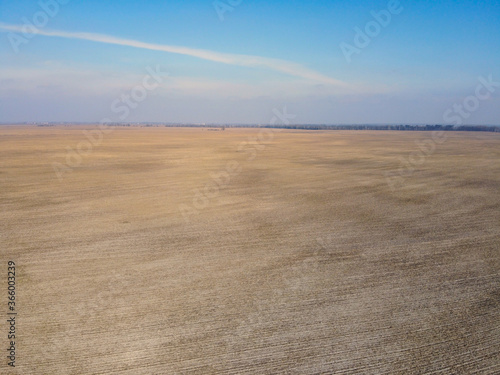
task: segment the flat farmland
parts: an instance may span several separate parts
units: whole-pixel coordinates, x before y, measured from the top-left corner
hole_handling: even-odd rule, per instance
[[[5,354],[0,365],[2,374],[128,374],[500,374],[500,133],[448,132],[445,142],[434,143],[431,132],[262,130],[230,128],[220,132],[200,128],[118,127],[98,138],[97,126],[0,126],[0,243],[2,314],[1,346],[7,354],[7,261],[16,263],[16,368],[8,367]],[[416,159],[417,143],[427,145],[427,155]],[[77,153],[88,137],[94,137],[95,145]]]

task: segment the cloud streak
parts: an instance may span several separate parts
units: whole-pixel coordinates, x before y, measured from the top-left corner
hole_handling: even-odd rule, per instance
[[[205,60],[227,64],[248,67],[260,67],[269,69],[293,76],[302,78],[319,83],[347,89],[350,85],[341,81],[327,76],[296,63],[284,60],[248,55],[224,53],[208,50],[191,48],[187,47],[148,43],[130,39],[125,39],[102,34],[82,32],[70,32],[57,30],[39,29],[29,31],[24,26],[0,23],[0,30],[5,31],[24,33],[29,32],[33,34],[51,37],[57,37],[71,39],[77,39],[144,49],[160,51],[190,56]]]

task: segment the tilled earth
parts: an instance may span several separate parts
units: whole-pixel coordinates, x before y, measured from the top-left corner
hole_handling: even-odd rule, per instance
[[[8,367],[6,355],[0,364],[0,374],[121,374],[500,374],[500,134],[449,132],[443,144],[433,143],[431,132],[309,131],[237,129],[218,131],[190,128],[117,128],[97,139],[96,127],[62,127],[1,126],[0,131],[0,244],[1,278],[4,284],[2,347],[7,353],[7,261],[16,262],[16,368]],[[94,130],[93,146],[84,150],[85,130]],[[427,145],[425,156],[415,157],[419,145]]]

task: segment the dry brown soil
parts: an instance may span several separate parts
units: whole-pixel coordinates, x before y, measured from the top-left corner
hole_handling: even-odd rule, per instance
[[[431,132],[351,131],[277,131],[262,133],[259,141],[241,144],[259,135],[259,129],[227,129],[223,131],[183,128],[116,128],[58,180],[51,163],[65,163],[68,147],[74,149],[85,139],[82,126],[65,127],[1,126],[0,131],[0,262],[1,349],[0,374],[119,374],[500,374],[500,134],[450,132],[447,139],[391,189],[384,174],[397,170],[417,147],[415,141],[431,140]],[[16,368],[7,367],[7,261],[15,260],[17,273]],[[231,170],[214,190],[214,175]],[[199,197],[208,183],[207,198]],[[194,211],[182,214],[180,206]]]

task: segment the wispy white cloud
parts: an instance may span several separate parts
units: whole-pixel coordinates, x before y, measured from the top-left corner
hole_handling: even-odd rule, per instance
[[[71,67],[49,61],[34,67],[9,67],[0,69],[0,97],[8,96],[11,91],[21,91],[27,93],[34,92],[38,92],[40,88],[49,87],[58,88],[58,90],[67,93],[75,93],[91,95],[101,94],[109,91],[114,93],[120,90],[128,90],[139,82],[144,76],[133,72],[125,74],[120,74],[109,70],[101,71],[92,70],[87,67]]]
[[[86,65],[69,65],[55,61],[44,61],[29,67],[8,67],[0,69],[0,98],[7,97],[14,91],[21,91],[26,94],[44,92],[50,87],[54,95],[82,96],[87,95],[109,95],[111,100],[120,93],[129,91],[142,80],[145,72],[123,70],[119,72],[108,69],[95,69]],[[296,97],[340,95],[353,92],[348,90],[340,90],[335,86],[312,83],[306,80],[288,81],[280,79],[267,79],[260,82],[235,82],[230,80],[185,76],[169,76],[165,85],[155,91],[155,95],[160,95],[166,98],[170,98],[178,96],[212,99],[226,99],[231,98],[250,99],[262,97],[277,98],[290,100]]]
[[[293,76],[328,85],[332,85],[341,88],[351,88],[351,85],[339,80],[330,77],[296,63],[284,60],[248,55],[222,53],[214,51],[201,49],[195,49],[187,47],[148,43],[135,40],[127,39],[101,34],[82,32],[71,32],[55,30],[41,29],[36,30],[32,30],[32,33],[52,37],[58,37],[72,39],[78,39],[110,44],[160,51],[190,56],[202,59],[226,64],[249,67],[261,67],[270,69]],[[4,31],[17,32],[22,33],[26,31],[24,26],[0,23],[0,30]]]

